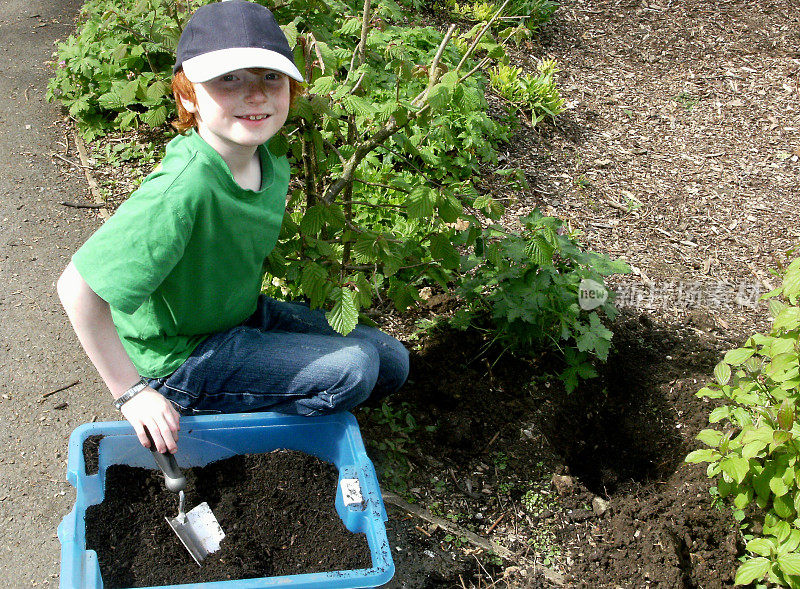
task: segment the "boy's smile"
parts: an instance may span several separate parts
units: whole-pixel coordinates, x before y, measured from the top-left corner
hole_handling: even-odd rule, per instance
[[[290,100],[289,79],[285,74],[265,69],[238,69],[222,75],[207,82],[194,84],[196,102],[182,101],[186,110],[194,114],[198,122],[198,134],[226,159],[248,154],[252,155],[258,145],[265,143],[280,130],[287,118]]]

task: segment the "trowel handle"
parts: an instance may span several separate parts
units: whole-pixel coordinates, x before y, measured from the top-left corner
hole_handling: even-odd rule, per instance
[[[159,453],[156,446],[145,427],[145,431],[150,442],[150,449],[157,465],[163,473],[165,478],[165,482],[167,489],[173,492],[178,492],[182,490],[186,487],[186,479],[178,466],[174,455],[170,453]]]

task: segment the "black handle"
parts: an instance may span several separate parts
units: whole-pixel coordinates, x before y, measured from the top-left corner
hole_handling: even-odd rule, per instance
[[[164,475],[167,489],[173,492],[178,492],[182,490],[186,487],[186,479],[178,466],[174,455],[170,453],[160,453],[156,448],[156,446],[149,432],[145,427],[146,434],[150,443],[150,449],[156,463]]]

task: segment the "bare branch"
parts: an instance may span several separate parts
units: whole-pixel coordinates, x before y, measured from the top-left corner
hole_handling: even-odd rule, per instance
[[[345,204],[365,206],[368,207],[381,209],[382,208],[389,207],[401,209],[405,209],[405,205],[399,205],[384,203],[377,204],[364,201],[349,201]]]
[[[411,102],[416,106],[422,103],[438,80],[438,66],[446,46],[452,37],[456,27],[456,24],[451,24],[445,36],[438,47],[429,71],[429,79],[427,88]]]
[[[361,183],[365,185],[383,188],[403,193],[410,194],[410,191],[405,189],[384,184],[366,181],[359,178],[354,178],[355,181]]]
[[[478,44],[486,32],[505,9],[510,0],[505,0],[505,1],[490,20],[486,24],[481,30],[460,61],[455,70],[455,71],[459,71],[468,58],[471,56]]]
[[[369,32],[369,27],[371,15],[371,0],[365,0],[362,16],[362,24],[360,40],[352,57],[347,75],[360,67],[365,62],[367,36]]]

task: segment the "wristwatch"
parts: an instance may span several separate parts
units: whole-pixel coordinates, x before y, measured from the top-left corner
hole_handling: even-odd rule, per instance
[[[121,410],[122,405],[123,405],[141,391],[148,386],[149,379],[142,377],[138,382],[128,389],[118,398],[114,401],[114,405],[117,410]]]

